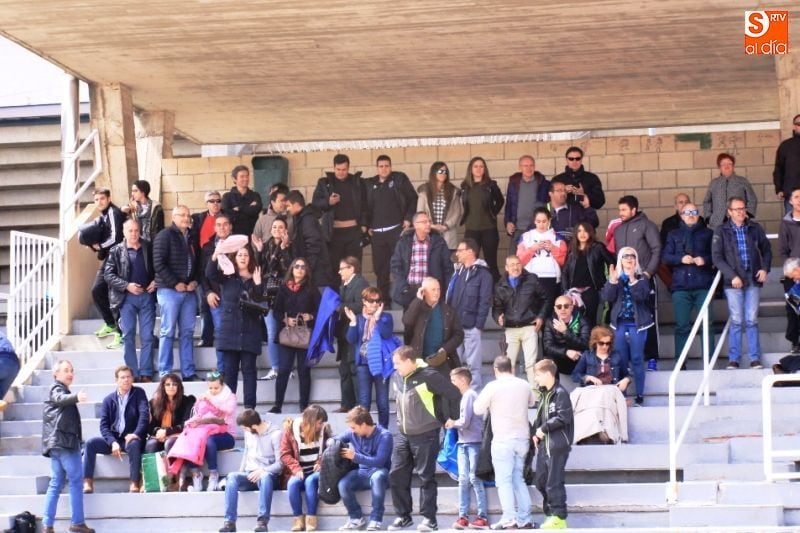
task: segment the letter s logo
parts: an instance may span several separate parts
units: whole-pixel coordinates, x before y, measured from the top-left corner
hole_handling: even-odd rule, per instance
[[[758,38],[766,34],[769,29],[769,17],[765,11],[745,11],[745,35],[752,38]]]

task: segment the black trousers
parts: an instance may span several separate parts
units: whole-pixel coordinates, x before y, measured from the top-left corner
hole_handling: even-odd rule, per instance
[[[794,346],[800,342],[800,319],[791,306],[790,307],[787,303],[786,308],[787,324],[785,338]],[[795,283],[789,278],[783,280],[783,285],[786,292],[788,292]]]
[[[436,460],[440,447],[439,428],[422,434],[410,436],[398,432],[395,436],[394,447],[392,453],[389,480],[392,498],[398,517],[411,517],[413,505],[411,491],[412,474],[417,474],[421,480],[420,491],[420,515],[432,521],[436,522],[438,485],[435,478]]]
[[[356,389],[356,375],[354,351],[354,346],[347,342],[344,332],[340,331],[337,335],[337,355],[340,380],[341,407],[347,410],[352,409],[357,404]]]
[[[483,253],[484,258],[491,272],[495,283],[500,279],[500,274],[498,269],[497,254],[499,242],[499,234],[497,228],[482,230],[465,230],[464,238],[473,238],[478,244]]]
[[[210,309],[207,299],[208,292],[200,286],[197,289],[199,297],[199,306],[201,321],[201,339],[202,343],[209,346],[213,346],[215,335],[214,327]]]
[[[338,274],[339,264],[342,259],[349,256],[356,257],[360,262],[362,259],[362,249],[360,244],[362,235],[360,225],[348,228],[334,228],[328,246],[330,258],[332,266],[334,279],[339,280],[341,279]]]
[[[592,287],[588,287],[581,295],[583,301],[586,309],[586,317],[591,328],[597,325],[597,316],[600,300],[599,292]]]
[[[546,309],[546,318],[552,317],[554,313],[554,304],[555,300],[561,293],[561,285],[555,278],[539,277],[539,283],[543,288],[547,296]]]
[[[373,268],[377,278],[377,287],[380,291],[382,300],[386,306],[391,304],[390,260],[400,236],[402,232],[402,223],[397,228],[384,232],[373,232],[371,240]]]
[[[92,295],[95,305],[106,325],[117,327],[117,321],[115,316],[110,307],[109,292],[109,288],[103,276],[104,262],[97,272],[94,283],[91,290]]]
[[[649,307],[653,313],[654,321],[655,322],[654,327],[649,328],[646,330],[647,334],[644,351],[647,359],[659,359],[659,326],[657,302],[657,286],[655,278],[650,281],[653,288],[647,302]]]
[[[534,483],[536,487],[542,495],[544,516],[557,516],[563,519],[567,519],[567,511],[565,481],[565,467],[570,452],[569,448],[565,449],[551,450],[548,455],[544,442],[540,442],[536,458],[536,465]]]

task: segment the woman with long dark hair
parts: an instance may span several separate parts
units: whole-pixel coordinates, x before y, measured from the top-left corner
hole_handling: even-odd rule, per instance
[[[191,395],[185,395],[182,381],[179,375],[175,373],[168,373],[162,377],[157,388],[150,401],[150,422],[148,426],[148,439],[145,446],[145,453],[152,453],[163,450],[168,452],[177,437],[183,430],[185,422],[191,417],[192,409],[196,401],[195,397]]]
[[[418,195],[417,211],[427,213],[431,221],[432,229],[442,234],[451,252],[456,249],[458,242],[458,230],[463,212],[461,201],[461,194],[459,190],[450,180],[450,172],[446,164],[440,160],[431,165],[428,181],[417,189]]]
[[[585,315],[591,328],[597,324],[597,314],[600,300],[599,293],[605,283],[607,267],[615,263],[614,257],[603,244],[597,241],[595,229],[588,221],[581,221],[575,225],[573,239],[569,242],[568,253],[562,274],[562,289],[565,294],[571,290],[579,293],[584,306]]]
[[[482,157],[473,157],[468,164],[465,178],[461,185],[461,198],[463,210],[462,223],[465,227],[464,237],[474,239],[478,244],[490,269],[495,282],[499,281],[500,275],[497,263],[497,252],[499,241],[499,234],[497,226],[497,216],[504,204],[504,198],[500,189],[495,181],[490,178],[489,171],[485,161]]]

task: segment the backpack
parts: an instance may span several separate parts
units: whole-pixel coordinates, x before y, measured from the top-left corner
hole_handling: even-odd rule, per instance
[[[10,519],[10,528],[4,531],[8,533],[36,533],[37,528],[35,515],[27,511],[25,511],[16,515]]]

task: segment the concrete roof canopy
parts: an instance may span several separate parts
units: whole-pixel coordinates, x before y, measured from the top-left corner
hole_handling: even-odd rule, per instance
[[[86,0],[80,2],[7,0],[0,2],[1,33],[89,82],[118,82],[130,86],[137,109],[174,111],[177,130],[198,143],[249,143],[432,137],[747,122],[778,119],[779,110],[775,63],[772,56],[745,56],[743,49],[745,9],[789,9],[790,2],[711,1],[551,0],[467,0],[353,1],[335,0],[140,1],[135,3]]]

